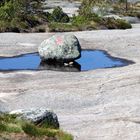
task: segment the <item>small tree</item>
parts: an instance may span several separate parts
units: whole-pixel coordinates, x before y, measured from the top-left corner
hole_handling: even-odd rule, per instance
[[[70,21],[70,20],[67,14],[63,12],[63,9],[59,7],[57,7],[53,10],[52,15],[52,19],[56,22],[61,22],[66,23]]]

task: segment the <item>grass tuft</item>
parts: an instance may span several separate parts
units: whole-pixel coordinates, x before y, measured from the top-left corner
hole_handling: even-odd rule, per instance
[[[73,136],[71,134],[65,133],[62,131],[60,131],[57,136],[57,139],[60,140],[73,140]]]
[[[40,126],[34,124],[30,122],[28,122],[24,120],[17,119],[17,115],[1,114],[0,117],[0,137],[4,139],[4,138],[8,137],[9,139],[7,140],[10,140],[10,137],[13,137],[14,134],[14,140],[16,140],[16,136],[17,137],[17,139],[19,134],[21,138],[30,137],[35,139],[36,140],[41,140],[45,138],[47,138],[47,140],[73,140],[73,139],[72,135],[69,134],[62,131],[58,129],[55,129],[50,126],[44,122],[44,125],[40,125]]]

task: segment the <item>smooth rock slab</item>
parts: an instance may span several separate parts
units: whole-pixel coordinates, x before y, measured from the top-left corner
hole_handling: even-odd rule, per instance
[[[40,124],[44,123],[48,124],[48,125],[53,127],[55,128],[59,128],[59,124],[58,119],[56,114],[49,110],[43,109],[44,108],[36,109],[32,108],[32,109],[25,110],[23,109],[15,110],[10,112],[10,114],[15,114],[19,115],[18,118],[25,120],[30,121],[36,124]]]
[[[43,41],[39,47],[38,50],[40,57],[44,60],[50,60],[60,62],[66,62],[75,61],[73,60],[77,59],[81,57],[81,47],[79,42],[77,38],[75,37],[77,36],[66,34],[62,35],[58,34],[59,35],[55,35],[48,39]]]
[[[79,38],[83,49],[92,49],[105,50],[114,57],[118,57],[128,59],[137,62],[133,65],[130,65],[126,67],[95,70],[77,73],[70,72],[38,71],[24,71],[0,73],[0,107],[3,111],[16,110],[20,108],[28,109],[30,107],[36,108],[40,107],[49,108],[56,111],[59,118],[59,121],[62,129],[73,135],[75,140],[140,140],[140,74],[140,27],[138,24],[135,29],[121,30],[102,30],[96,31],[74,32],[74,34]],[[28,34],[2,33],[0,36],[1,56],[14,56],[18,54],[36,52],[36,47],[29,46],[28,48],[25,46],[15,45],[16,42],[20,42],[35,43],[37,47],[43,40],[51,35],[50,33]]]
[[[118,20],[123,20],[120,16],[112,14],[111,15],[107,15],[103,17],[106,18],[114,18],[115,20],[120,19]]]
[[[140,19],[137,17],[126,16],[121,19],[123,19],[130,23],[135,24],[140,23]]]

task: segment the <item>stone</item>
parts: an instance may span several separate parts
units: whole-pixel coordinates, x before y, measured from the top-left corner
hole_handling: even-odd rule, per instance
[[[92,9],[92,13],[94,13],[101,17],[105,15],[111,14],[114,10],[112,7],[106,7],[94,6]]]
[[[32,122],[35,124],[41,124],[45,123],[54,128],[59,128],[59,124],[58,119],[56,114],[49,110],[43,109],[45,108],[41,108],[37,109],[33,108],[31,109],[27,109],[29,110],[23,109],[15,110],[10,112],[9,114],[14,114],[18,115],[18,118],[21,119]]]
[[[117,15],[112,14],[110,15],[106,15],[102,17],[105,18],[114,18],[116,20],[118,19],[121,20],[123,19],[121,17]]]
[[[73,65],[73,62],[69,62],[69,65]]]
[[[132,24],[140,23],[140,19],[137,17],[126,16],[124,17],[123,18],[123,19]]]
[[[41,44],[38,49],[39,54],[41,58],[41,59],[50,61],[51,59],[51,61],[62,62],[70,62],[81,57],[81,47],[79,42],[77,38],[76,37],[76,36],[68,34],[62,35],[59,34],[55,35],[48,39],[44,40]]]

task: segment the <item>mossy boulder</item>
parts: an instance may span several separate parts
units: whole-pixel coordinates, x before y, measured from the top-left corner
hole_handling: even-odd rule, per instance
[[[18,115],[18,118],[26,121],[29,121],[37,125],[39,125],[51,128],[59,128],[59,124],[58,119],[56,114],[49,110],[44,109],[42,108],[38,109],[32,108],[33,109],[29,109],[27,110],[23,109],[17,110],[10,112],[10,114],[14,114]]]

